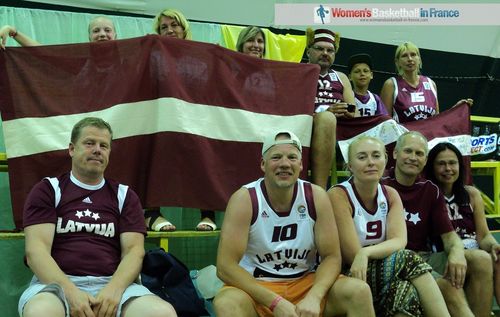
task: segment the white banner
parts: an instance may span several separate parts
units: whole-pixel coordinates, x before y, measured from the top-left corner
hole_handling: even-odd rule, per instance
[[[500,3],[440,4],[424,4],[372,3],[305,4],[280,3],[275,5],[275,25],[298,25],[307,26],[352,25],[364,26],[401,25],[426,26],[433,25],[484,25],[500,25],[500,19],[498,15],[500,11]]]

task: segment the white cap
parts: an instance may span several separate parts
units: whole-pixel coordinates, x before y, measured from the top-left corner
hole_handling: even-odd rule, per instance
[[[284,144],[290,144],[294,145],[302,154],[302,147],[301,143],[299,139],[293,132],[286,130],[282,130],[275,133],[268,135],[265,139],[263,143],[262,151],[262,155],[273,146],[275,145]],[[289,139],[282,139],[276,140],[277,137],[282,134],[288,135]]]

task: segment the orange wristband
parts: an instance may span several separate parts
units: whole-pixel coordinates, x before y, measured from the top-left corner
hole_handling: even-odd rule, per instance
[[[275,308],[278,304],[283,298],[283,297],[278,295],[272,302],[269,307],[269,310],[270,308],[271,312],[273,312]]]

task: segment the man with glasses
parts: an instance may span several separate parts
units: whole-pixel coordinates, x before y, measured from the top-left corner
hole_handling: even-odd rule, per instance
[[[314,118],[313,125],[313,135],[311,145],[311,160],[312,182],[324,188],[327,187],[328,176],[335,156],[335,150],[337,118],[352,118],[360,115],[355,105],[354,93],[348,78],[344,73],[331,69],[337,52],[339,47],[340,38],[339,34],[326,29],[318,29],[314,31],[311,29],[306,30],[307,40],[307,49],[306,53],[310,64],[318,64],[320,68],[317,93],[315,100]]]

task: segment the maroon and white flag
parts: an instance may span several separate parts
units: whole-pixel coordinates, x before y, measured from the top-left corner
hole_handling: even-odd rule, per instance
[[[230,195],[242,185],[263,175],[259,166],[262,137],[280,128],[291,130],[297,134],[306,148],[310,145],[313,105],[319,69],[316,65],[309,65],[262,60],[231,51],[217,45],[150,35],[143,37],[109,42],[18,48],[10,48],[0,52],[0,107],[9,167],[10,186],[15,224],[21,226],[23,203],[32,186],[46,176],[56,176],[71,169],[67,150],[72,126],[84,117],[97,116],[109,122],[114,130],[111,160],[105,175],[129,185],[137,192],[144,206],[176,206],[223,210]]]
[[[387,116],[362,117],[346,120],[338,120],[337,138],[343,157],[347,159],[347,150],[350,143],[357,137],[364,135],[368,135],[380,138],[387,146],[389,154],[389,167],[393,164],[392,159],[392,150],[398,137],[406,131],[420,131],[428,140],[430,149],[437,144],[441,142],[449,142],[455,145],[461,152],[464,157],[464,162],[465,166],[470,166],[471,145],[470,126],[470,107],[465,102],[428,119],[399,124],[391,118]],[[470,168],[467,172],[468,180],[470,183]]]

